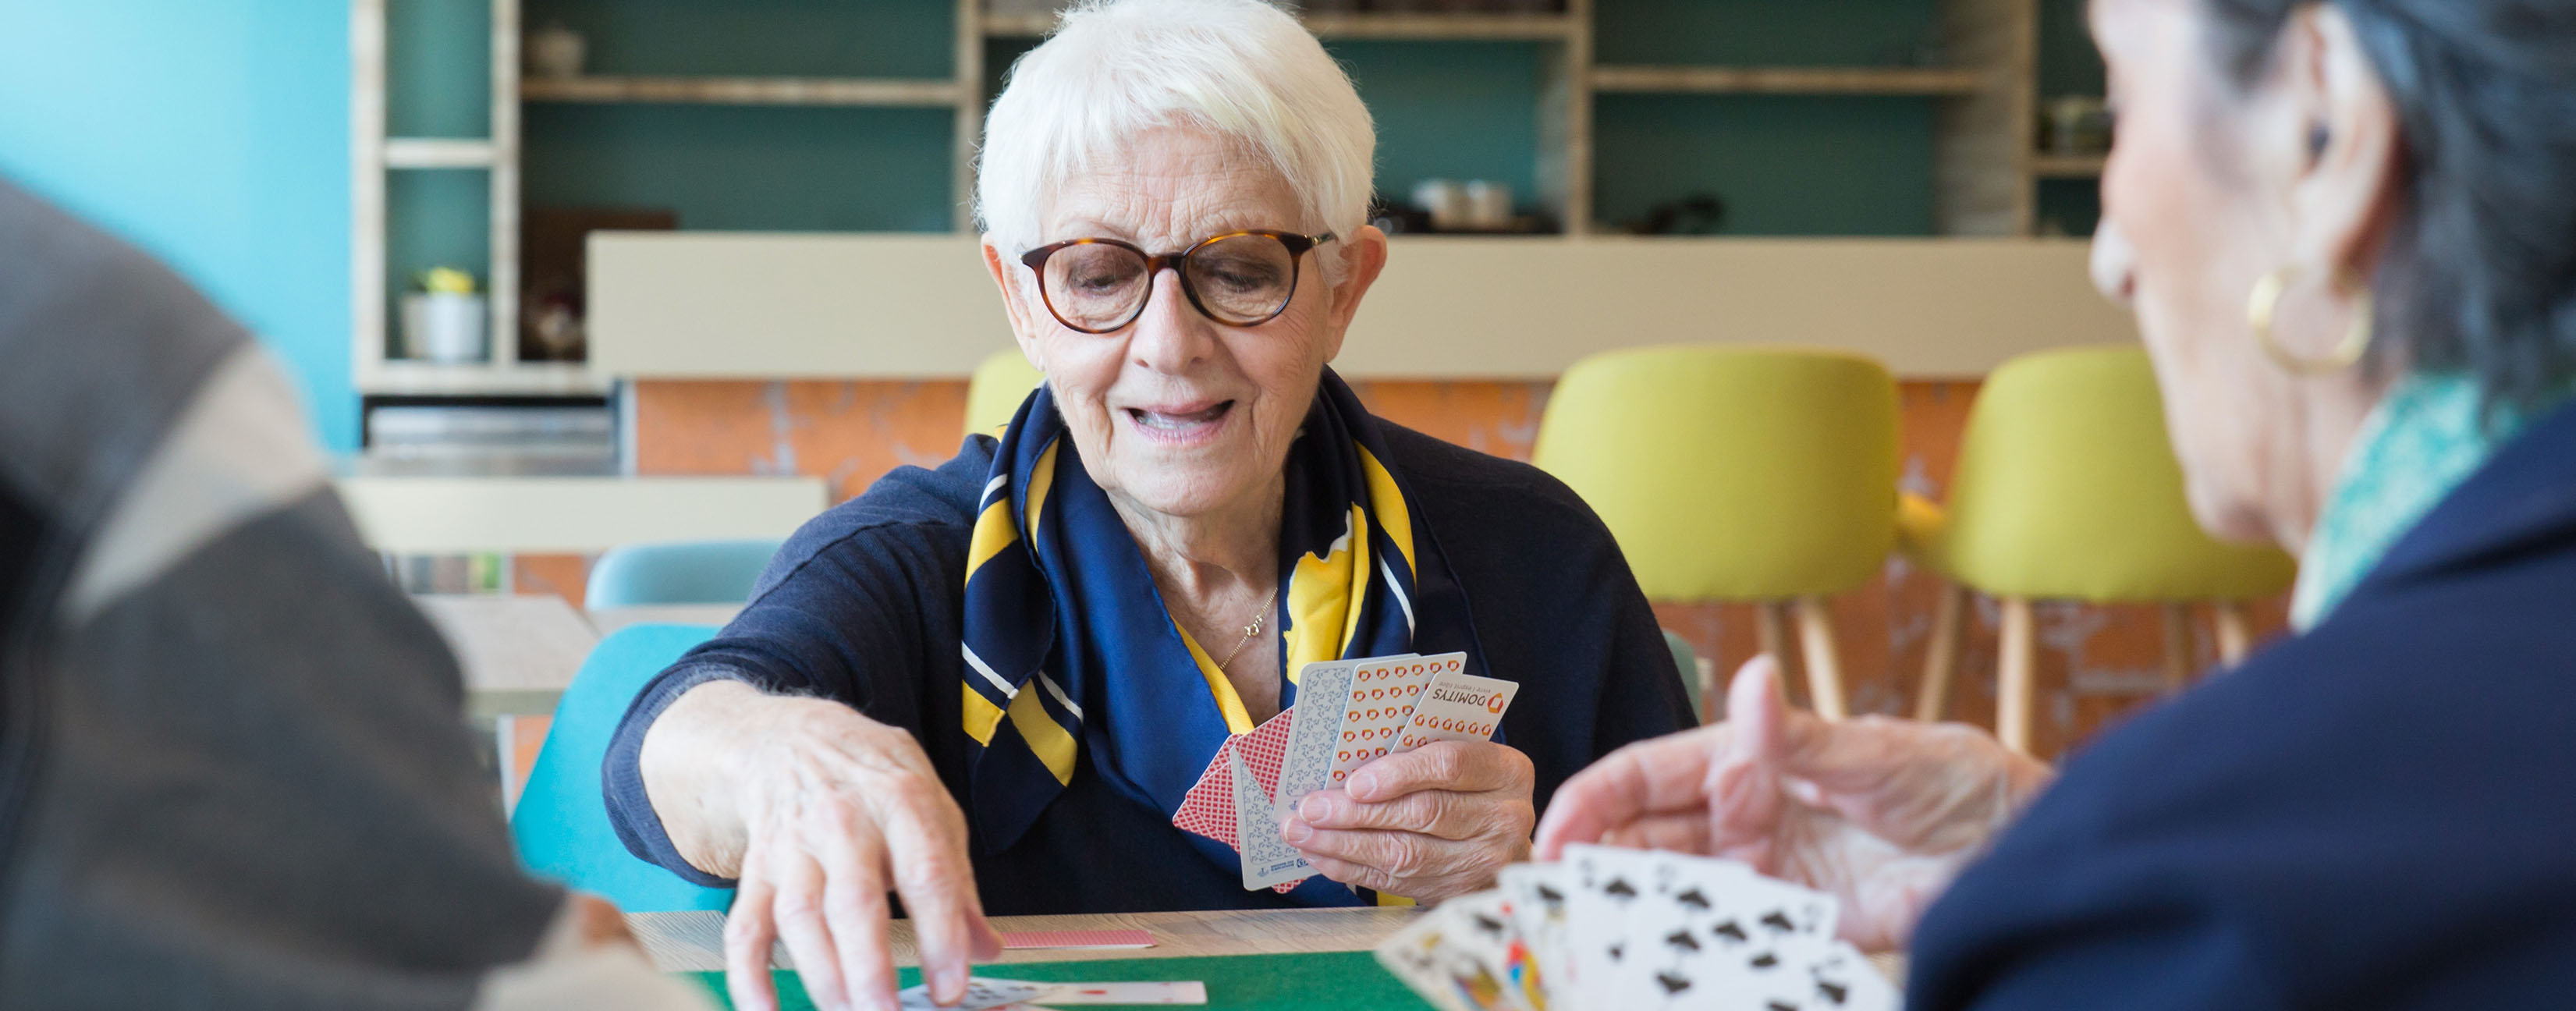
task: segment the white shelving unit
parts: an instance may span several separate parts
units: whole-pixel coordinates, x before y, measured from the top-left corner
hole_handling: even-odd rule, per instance
[[[352,0],[353,360],[358,390],[367,394],[596,394],[610,385],[581,364],[516,360],[522,102],[631,103],[949,108],[955,113],[952,172],[958,231],[972,227],[966,202],[986,95],[985,41],[1035,38],[1052,29],[1054,15],[988,14],[981,0],[956,0],[953,73],[937,79],[610,75],[552,78],[523,77],[520,70],[520,0],[491,0],[491,137],[415,138],[386,136],[386,0]],[[1941,0],[1942,48],[1953,60],[1945,67],[1769,67],[1596,65],[1592,0],[1568,0],[1563,13],[1317,13],[1302,20],[1327,40],[1538,41],[1548,52],[1540,103],[1539,200],[1575,236],[1600,230],[1592,212],[1595,96],[1642,93],[1931,96],[1941,105],[1935,170],[1937,230],[1951,236],[2027,235],[2033,230],[2036,179],[2098,175],[2099,160],[2041,157],[2032,148],[2036,82],[2037,0]],[[386,358],[386,174],[411,171],[481,171],[490,175],[492,362],[447,366]]]
[[[607,390],[607,379],[592,375],[582,363],[518,360],[520,167],[519,0],[490,0],[490,136],[481,138],[396,137],[386,134],[386,0],[351,0],[352,101],[352,358],[355,388],[363,395],[461,395],[596,394]],[[477,171],[488,175],[489,266],[483,289],[490,310],[488,362],[453,364],[391,358],[387,353],[392,301],[387,278],[388,173],[416,171]]]

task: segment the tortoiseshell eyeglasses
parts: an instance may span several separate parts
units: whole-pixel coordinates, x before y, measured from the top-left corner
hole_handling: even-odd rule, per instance
[[[1041,297],[1052,314],[1067,328],[1094,334],[1110,333],[1129,325],[1142,314],[1152,291],[1154,277],[1167,267],[1177,271],[1183,293],[1200,313],[1224,325],[1250,328],[1283,314],[1296,293],[1303,254],[1336,237],[1331,232],[1312,236],[1280,231],[1255,230],[1216,234],[1178,253],[1150,254],[1133,244],[1106,238],[1074,239],[1033,249],[1020,259],[1039,276]]]

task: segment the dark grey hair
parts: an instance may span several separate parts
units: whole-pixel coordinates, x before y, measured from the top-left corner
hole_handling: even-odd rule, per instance
[[[2576,382],[2576,0],[2205,0],[2218,69],[2241,91],[2269,72],[2281,30],[2293,12],[2318,2],[2333,2],[2350,20],[2400,118],[2407,205],[2375,284],[2384,335],[2372,352],[2383,364],[2395,359],[2416,370],[2461,372],[2475,376],[2493,406],[2535,408]]]

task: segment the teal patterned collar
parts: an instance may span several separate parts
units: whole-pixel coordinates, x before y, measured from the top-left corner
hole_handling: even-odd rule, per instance
[[[2398,540],[2527,424],[2532,414],[2501,407],[2488,415],[2477,383],[2466,375],[2410,375],[2393,386],[2357,432],[2334,489],[2304,552],[2289,614],[2294,627],[2303,631],[2322,621],[2361,581]]]

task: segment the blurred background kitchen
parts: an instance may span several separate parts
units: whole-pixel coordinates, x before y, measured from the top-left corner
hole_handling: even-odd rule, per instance
[[[1015,406],[1029,379],[990,357],[1010,347],[966,209],[981,114],[1008,69],[1053,23],[1047,0],[0,0],[0,173],[171,261],[289,362],[367,538],[457,644],[507,792],[514,798],[565,684],[602,635],[642,619],[721,622],[775,539],[894,467],[949,458],[978,405]],[[1338,366],[1381,416],[1492,454],[1530,459],[1558,376],[1588,355],[1651,344],[1739,344],[1849,350],[1882,360],[1896,378],[1900,486],[1932,502],[1944,498],[1982,380],[2004,361],[2062,346],[2134,344],[2131,324],[2090,290],[2083,265],[2110,128],[2080,0],[1316,0],[1302,14],[1352,74],[1379,124],[1378,224],[1396,236],[1390,267]],[[1852,711],[1916,712],[1928,687],[1920,675],[1955,608],[1953,719],[1992,720],[2010,626],[2036,679],[2030,748],[2050,755],[2279,619],[2271,596],[2207,611],[1957,594],[1915,555],[1892,552],[1870,582],[1806,601],[1831,624],[1790,636],[1780,607],[1709,598],[1660,601],[1662,620],[1705,666],[1727,671],[1766,641],[1842,668]],[[678,542],[708,551],[678,587],[601,560],[618,549]]]

